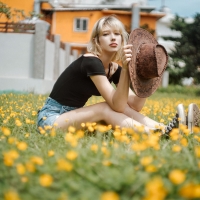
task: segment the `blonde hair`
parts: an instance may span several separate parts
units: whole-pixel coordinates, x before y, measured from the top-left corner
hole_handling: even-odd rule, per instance
[[[125,29],[124,26],[121,21],[117,19],[114,15],[110,15],[110,16],[103,17],[98,20],[95,24],[92,31],[91,37],[89,43],[87,47],[87,51],[94,54],[94,55],[98,56],[101,54],[102,50],[99,44],[99,39],[100,33],[101,33],[104,26],[108,26],[112,28],[114,28],[120,32],[122,38],[122,42],[120,50],[117,52],[116,53],[113,59],[113,61],[120,61],[121,59],[122,50],[123,46],[127,44],[128,38],[128,34]]]

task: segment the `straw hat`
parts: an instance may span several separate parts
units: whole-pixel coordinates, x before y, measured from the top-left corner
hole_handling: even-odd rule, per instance
[[[168,56],[166,51],[164,47],[157,42],[153,35],[144,29],[138,28],[131,32],[128,43],[133,45],[132,50],[132,59],[129,64],[129,72],[132,86],[136,95],[139,97],[144,98],[148,97],[156,91],[160,84],[161,79],[162,75],[166,68],[168,60]]]

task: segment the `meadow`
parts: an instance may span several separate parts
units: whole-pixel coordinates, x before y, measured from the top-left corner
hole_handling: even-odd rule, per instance
[[[115,127],[99,125],[94,122],[82,123],[82,130],[77,130],[74,126],[69,127],[67,131],[63,132],[56,129],[56,124],[52,127],[46,127],[38,132],[36,125],[37,111],[42,107],[47,95],[39,95],[31,93],[18,93],[8,92],[0,94],[0,199],[9,200],[128,200],[183,200],[200,199],[200,128],[194,128],[193,134],[189,134],[189,131],[186,126],[182,126],[178,129],[173,129],[169,138],[163,137],[158,132],[148,135],[143,132],[143,127],[137,127],[137,132],[131,128]],[[196,103],[200,108],[200,100],[198,92],[186,88],[184,91],[180,88],[175,91],[170,87],[168,91],[162,90],[155,93],[152,97],[148,99],[144,107],[141,112],[146,115],[162,123],[167,124],[173,117],[176,111],[176,107],[179,103],[183,103],[186,109],[191,102]],[[104,101],[101,97],[92,97],[87,103],[87,105]]]

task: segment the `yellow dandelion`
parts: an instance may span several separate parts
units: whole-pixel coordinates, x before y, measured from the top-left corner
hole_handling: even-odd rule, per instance
[[[68,162],[64,159],[59,159],[57,162],[57,170],[61,171],[65,171],[69,172],[73,170],[73,165],[69,162]]]
[[[43,165],[44,163],[43,159],[41,157],[37,156],[32,156],[30,160],[31,160],[31,162],[37,165]]]
[[[157,171],[157,167],[155,165],[149,164],[151,165],[147,165],[145,168],[145,171],[148,172],[152,173]]]
[[[20,120],[18,119],[16,119],[15,122],[16,126],[20,127],[21,125],[22,127],[22,124]]]
[[[198,165],[199,170],[200,168],[200,161],[198,161],[198,164],[197,162]]]
[[[14,137],[9,137],[8,139],[8,143],[11,144],[12,144],[16,143],[17,139]]]
[[[81,123],[81,127],[84,128],[86,126],[85,123]]]
[[[52,128],[50,134],[51,137],[55,137],[56,136],[56,132],[55,128]]]
[[[24,165],[20,163],[16,165],[17,173],[21,175],[25,174],[26,170]]]
[[[75,160],[76,159],[78,155],[77,152],[76,152],[72,150],[66,153],[66,158],[69,160]]]
[[[166,190],[163,182],[161,178],[162,177],[152,177],[154,178],[149,181],[148,181],[145,187],[146,192],[146,196],[142,199],[147,200],[153,200],[155,199],[164,200],[167,194],[167,190]]]
[[[141,165],[146,166],[150,164],[153,160],[152,156],[147,156],[140,159],[140,161]]]
[[[6,127],[2,127],[1,129],[3,133],[5,136],[9,136],[11,133],[10,129]]]
[[[107,160],[105,160],[101,163],[105,166],[110,166],[112,164],[111,161]]]
[[[48,187],[52,185],[53,181],[53,179],[51,175],[47,174],[42,174],[44,175],[41,175],[39,179],[40,185],[44,187]]]
[[[143,141],[139,143],[136,143],[132,144],[132,149],[137,152],[143,151],[147,149],[148,147],[147,143]]]
[[[91,126],[88,127],[89,132],[94,132],[94,128]]]
[[[109,156],[110,154],[109,150],[104,146],[102,148],[101,146],[101,151],[102,151],[104,155]]]
[[[195,146],[194,148],[196,157],[200,158],[200,146]]]
[[[97,152],[98,150],[98,145],[96,144],[92,144],[90,148],[92,151]]]
[[[70,126],[69,125],[68,130],[70,133],[74,133],[76,130],[76,128],[72,126]]]
[[[4,195],[4,200],[20,200],[20,198],[17,192],[15,191],[9,190],[11,191],[7,191]]]
[[[31,162],[27,162],[26,161],[25,166],[27,170],[28,171],[32,173],[35,172],[36,169],[34,164]]]
[[[113,134],[116,138],[119,138],[121,136],[121,132],[119,131],[114,131]]]
[[[42,119],[45,120],[48,118],[44,116]]]
[[[160,119],[160,123],[164,123],[164,119]]]
[[[183,132],[186,136],[189,136],[190,132],[190,130],[188,129],[184,129]]]
[[[54,123],[53,126],[56,127],[58,126],[58,123]]]
[[[182,144],[182,146],[187,147],[188,146],[188,142],[186,138],[182,138],[180,141],[180,144]]]
[[[28,177],[24,176],[21,177],[21,182],[25,183],[28,182]]]
[[[29,119],[25,119],[26,124],[30,124],[31,120]]]
[[[26,150],[28,146],[27,143],[22,141],[23,142],[18,142],[17,147],[18,149],[22,151]]]
[[[180,139],[179,138],[179,129],[178,128],[174,128],[171,132],[170,135],[170,139],[175,141],[176,140]]]
[[[4,164],[7,166],[12,166],[14,162],[19,156],[18,152],[14,150],[9,150],[11,151],[5,152],[3,153],[4,159]]]
[[[79,139],[84,137],[84,131],[80,130],[79,129],[76,133],[76,137]]]
[[[172,151],[175,152],[180,152],[182,149],[183,148],[179,145],[173,145],[172,147]]]
[[[71,146],[75,147],[76,145],[77,147],[78,141],[77,143],[77,138],[76,138],[74,134],[73,136],[73,134],[69,132],[69,134],[68,132],[65,136],[65,140],[71,144]]]
[[[36,111],[32,111],[32,116],[36,116],[37,114],[37,112]]]
[[[116,192],[112,191],[106,191],[108,192],[104,192],[101,196],[100,200],[120,200],[120,198],[118,194]]]
[[[200,133],[200,127],[195,127],[197,126],[193,127],[193,133],[195,134]]]
[[[184,182],[186,177],[185,173],[181,170],[177,169],[172,170],[169,174],[169,177],[170,181],[176,185],[180,184]]]
[[[179,191],[180,196],[181,196],[188,199],[200,199],[200,184],[190,183],[188,183],[184,185]]]
[[[53,150],[49,150],[48,152],[48,156],[51,157],[55,155],[55,152]]]

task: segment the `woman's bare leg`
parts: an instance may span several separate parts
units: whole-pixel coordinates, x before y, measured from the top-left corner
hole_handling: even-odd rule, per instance
[[[127,104],[126,108],[125,109],[124,114],[129,117],[142,124],[148,127],[153,128],[160,126],[161,124],[153,120],[146,116],[145,116],[138,112],[133,109]]]
[[[85,107],[81,108],[68,112],[65,113],[60,116],[59,116],[55,122],[58,126],[58,128],[65,129],[66,129],[71,125],[75,126],[78,128],[80,128],[81,123],[105,121],[106,125],[107,124],[113,125],[111,126],[114,127],[118,125],[121,127],[126,127],[141,126],[142,124],[135,120],[122,113],[114,112],[116,111],[112,110],[106,102],[102,102],[104,103],[100,103]],[[146,126],[144,126],[146,132],[148,132],[151,130]]]

